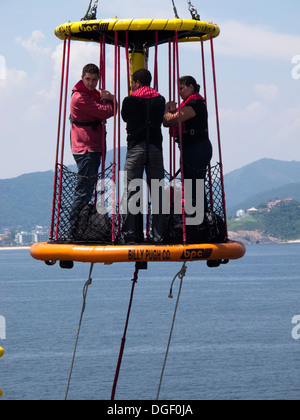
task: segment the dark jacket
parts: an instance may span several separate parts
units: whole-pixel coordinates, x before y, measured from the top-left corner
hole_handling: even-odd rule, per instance
[[[154,89],[148,88],[142,88],[127,97],[123,101],[121,113],[123,119],[127,124],[127,137],[128,149],[130,149],[141,142],[145,142],[156,146],[157,148],[162,149],[162,141],[163,139],[161,129],[165,108],[165,98],[157,93]],[[148,94],[144,94],[147,90]]]
[[[207,123],[208,116],[206,106],[204,100],[200,99],[196,100],[192,100],[186,105],[192,107],[196,114],[195,117],[188,120],[184,123],[183,130],[183,145],[186,146],[189,144],[192,144],[208,140],[208,121]]]

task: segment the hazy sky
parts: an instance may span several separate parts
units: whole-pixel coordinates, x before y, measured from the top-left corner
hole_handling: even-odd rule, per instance
[[[285,160],[300,160],[300,29],[299,24],[300,0],[247,0],[220,0],[208,1],[192,0],[192,4],[197,8],[202,20],[216,23],[220,26],[221,34],[214,42],[215,49],[221,134],[224,169],[226,173],[264,157]],[[10,178],[25,173],[53,169],[56,139],[62,43],[54,34],[54,28],[68,21],[80,21],[87,9],[90,0],[54,0],[48,1],[28,0],[0,1],[1,26],[0,69],[0,137],[1,141],[0,178]],[[97,18],[174,18],[172,0],[101,0],[99,4]],[[95,44],[72,42],[69,91],[80,78],[82,66],[88,62],[99,63],[99,49]],[[202,80],[199,45],[185,44],[180,47],[181,56],[180,73],[193,75],[201,84]],[[159,90],[167,97],[167,90],[165,50],[163,46],[159,54]],[[107,88],[113,91],[113,49],[107,48]],[[216,142],[215,125],[213,118],[213,97],[209,96],[210,133],[214,147]],[[175,0],[179,16],[183,18],[190,18],[186,0]],[[65,158],[67,165],[74,162],[67,143]],[[112,149],[112,134],[108,132],[108,149]],[[167,130],[163,147],[168,150]],[[125,130],[121,144],[126,145]],[[212,77],[208,66],[207,77]],[[123,50],[121,62],[125,62]]]

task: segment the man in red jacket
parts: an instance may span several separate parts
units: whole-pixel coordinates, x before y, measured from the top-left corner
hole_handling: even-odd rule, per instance
[[[82,79],[73,87],[70,108],[71,134],[71,142],[72,152],[77,165],[79,178],[74,194],[74,198],[71,210],[70,221],[71,226],[70,233],[74,229],[80,212],[84,206],[91,200],[97,180],[101,159],[102,153],[105,153],[106,147],[105,130],[103,126],[106,120],[114,115],[114,97],[109,91],[96,89],[99,78],[99,68],[93,64],[87,64],[82,71]]]

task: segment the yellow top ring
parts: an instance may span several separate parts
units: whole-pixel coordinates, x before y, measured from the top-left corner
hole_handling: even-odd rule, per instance
[[[80,22],[66,23],[61,25],[55,29],[55,35],[62,40],[67,39],[70,35],[72,40],[90,41],[99,42],[100,35],[105,35],[105,42],[111,44],[115,43],[114,32],[120,31],[118,35],[118,44],[122,46],[126,45],[125,31],[128,31],[128,35],[129,45],[145,45],[147,48],[156,44],[155,33],[158,32],[158,44],[165,43],[174,38],[175,31],[177,32],[179,41],[183,42],[198,41],[202,38],[204,41],[219,35],[220,31],[219,27],[215,24],[196,20],[180,19],[100,19],[102,20],[78,21]]]

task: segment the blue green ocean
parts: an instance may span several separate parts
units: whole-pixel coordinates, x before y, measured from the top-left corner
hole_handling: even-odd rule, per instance
[[[161,400],[291,400],[300,398],[300,343],[292,319],[300,313],[300,244],[250,245],[244,258],[217,268],[208,268],[204,262],[190,262],[184,279],[169,353],[160,392]],[[82,305],[82,289],[88,277],[89,264],[75,263],[73,270],[62,270],[58,264],[50,267],[31,258],[28,250],[0,250],[0,316],[5,325],[0,332],[0,345],[6,352],[0,360],[0,389],[4,390],[1,400],[63,400],[65,395]],[[108,265],[95,265],[88,292],[68,396],[69,400],[109,400],[111,393],[128,307],[134,268],[134,263]],[[156,396],[173,317],[179,283],[177,279],[173,288],[174,299],[168,299],[171,282],[181,267],[180,263],[155,263],[148,263],[148,269],[140,272],[136,286],[116,395],[118,400],[154,400]]]

